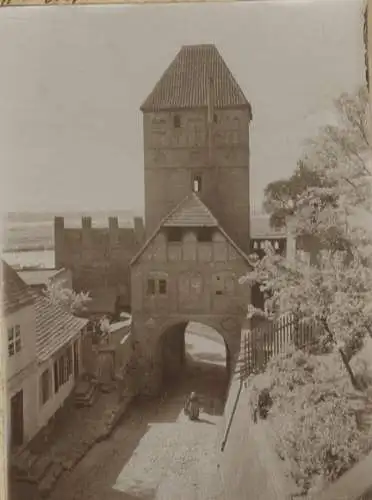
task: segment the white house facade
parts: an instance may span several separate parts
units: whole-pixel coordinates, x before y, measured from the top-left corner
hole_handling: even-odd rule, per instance
[[[23,446],[38,432],[38,414],[35,402],[37,397],[36,323],[36,314],[34,306],[34,296],[27,286],[10,266],[2,262],[1,270],[2,286],[2,328],[3,350],[6,355],[6,368],[7,412],[6,416],[8,447],[13,450]]]

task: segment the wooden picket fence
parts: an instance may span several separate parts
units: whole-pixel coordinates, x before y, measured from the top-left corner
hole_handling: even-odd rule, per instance
[[[300,320],[292,314],[286,314],[272,321],[264,323],[251,329],[245,328],[242,332],[241,348],[240,357],[237,364],[237,369],[241,378],[245,379],[251,374],[263,371],[271,357],[283,352],[290,345],[294,345],[298,348],[306,348],[314,343],[320,332],[319,325],[314,321],[308,321]]]

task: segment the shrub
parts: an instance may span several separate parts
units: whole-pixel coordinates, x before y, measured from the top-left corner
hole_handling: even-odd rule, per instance
[[[304,351],[292,349],[270,360],[265,373],[257,376],[252,381],[252,403],[256,405],[260,394],[265,390],[269,390],[273,403],[268,416],[277,437],[276,447],[278,454],[289,462],[292,474],[297,484],[305,493],[310,489],[321,487],[325,481],[332,481],[341,475],[370,450],[371,441],[358,425],[358,413],[365,403],[361,395],[353,389],[337,354],[319,356],[308,354]],[[358,400],[360,407],[355,407]]]

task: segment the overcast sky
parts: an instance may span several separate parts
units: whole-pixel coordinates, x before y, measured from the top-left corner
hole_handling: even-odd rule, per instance
[[[303,148],[303,141],[317,132],[318,127],[328,122],[333,99],[343,92],[354,92],[364,81],[364,53],[362,30],[363,0],[335,0],[289,1],[274,0],[242,3],[217,4],[4,8],[0,10],[0,161],[3,177],[0,210],[8,211],[127,209],[142,210],[144,195],[143,180],[142,119],[139,106],[183,44],[215,43],[251,103],[254,117],[251,132],[251,196],[256,206],[261,203],[264,188],[269,181],[290,175]]]

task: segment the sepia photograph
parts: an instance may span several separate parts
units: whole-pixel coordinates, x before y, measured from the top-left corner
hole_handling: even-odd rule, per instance
[[[364,0],[267,0],[126,5],[56,5],[57,0],[48,5],[14,7],[6,1],[0,9],[0,54],[1,264],[0,268],[2,341],[1,360],[1,500],[372,500],[372,137],[370,101],[372,10]]]

